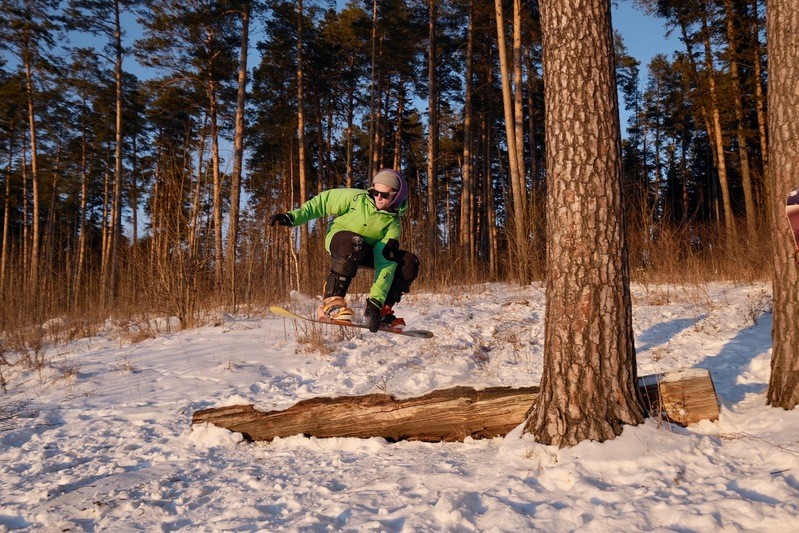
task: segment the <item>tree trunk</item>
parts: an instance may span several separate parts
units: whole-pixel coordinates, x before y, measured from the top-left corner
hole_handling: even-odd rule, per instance
[[[376,146],[375,140],[376,130],[376,102],[377,94],[376,79],[377,49],[377,0],[373,0],[371,42],[371,63],[370,86],[370,102],[369,125],[369,162],[367,179],[370,180],[377,170],[374,166],[373,161],[375,160]]]
[[[436,0],[428,0],[428,121],[427,166],[427,180],[428,188],[426,196],[427,204],[428,229],[426,233],[428,237],[427,249],[431,254],[432,266],[435,270],[438,231],[437,216],[437,197],[436,188],[438,176],[438,107],[436,55],[437,40],[436,35],[437,19]]]
[[[716,84],[716,77],[710,40],[710,31],[707,24],[707,12],[702,10],[702,36],[705,54],[705,67],[708,74],[708,80],[710,107],[713,131],[713,146],[716,156],[719,184],[721,191],[725,230],[727,245],[731,247],[735,245],[736,228],[732,210],[732,202],[724,149],[724,142]]]
[[[525,227],[524,210],[523,206],[526,202],[524,192],[520,189],[518,177],[521,171],[519,167],[519,157],[517,151],[516,132],[515,125],[516,121],[515,116],[506,44],[502,0],[495,0],[495,16],[496,20],[501,81],[509,164],[509,178],[512,194],[512,222],[508,218],[507,223],[513,227],[513,239],[510,246],[518,253],[525,244]],[[511,256],[511,264],[517,280],[521,280],[521,258]]]
[[[544,61],[546,156],[548,173],[546,294],[547,300],[543,374],[540,395],[525,428],[543,443],[565,447],[587,439],[603,441],[621,434],[624,424],[638,425],[644,419],[636,388],[636,365],[629,284],[629,272],[622,200],[621,145],[609,0],[583,3],[578,10],[567,0],[553,0],[541,4]],[[592,110],[584,114],[574,110]]]
[[[397,107],[395,131],[394,142],[394,156],[392,168],[401,172],[402,150],[403,120],[403,116],[405,112],[405,84],[401,76],[397,87]]]
[[[208,82],[209,112],[211,147],[211,158],[213,186],[213,228],[214,270],[214,285],[217,295],[221,294],[223,279],[223,241],[222,222],[223,218],[222,177],[220,170],[218,107],[216,82],[210,78]]]
[[[768,117],[769,129],[769,173],[774,193],[771,217],[773,241],[773,321],[772,332],[773,348],[767,404],[792,410],[799,402],[799,304],[799,256],[785,208],[789,192],[799,183],[799,93],[796,89],[799,85],[799,13],[793,0],[771,0],[767,10],[767,40],[769,64]]]
[[[14,134],[15,128],[13,123],[9,125],[8,160],[5,176],[5,189],[4,193],[2,243],[0,246],[0,296],[4,293],[8,263],[8,258],[10,218],[11,180],[12,172],[14,141]]]
[[[249,41],[250,7],[249,2],[244,2],[241,7],[241,32],[239,63],[237,86],[237,99],[235,117],[233,168],[231,179],[230,206],[227,251],[227,259],[228,263],[227,274],[229,281],[230,298],[235,312],[237,300],[236,271],[238,231],[239,223],[240,195],[242,179],[244,144],[244,122],[247,76],[247,62]]]
[[[82,102],[82,108],[81,121],[82,127],[81,138],[80,177],[81,184],[80,195],[79,221],[78,226],[79,236],[77,245],[75,266],[73,278],[72,307],[76,308],[78,304],[80,292],[83,281],[83,271],[88,245],[86,232],[88,228],[87,220],[88,210],[89,179],[88,170],[87,144],[88,126],[87,121],[88,103],[85,97]]]
[[[711,113],[705,99],[700,99],[701,119],[708,137],[709,146],[714,168],[719,169],[718,156],[715,141],[716,134],[714,129],[711,125]],[[686,47],[686,54],[690,67],[690,76],[694,84],[698,86],[700,83],[697,64],[694,57],[693,46],[688,33],[688,22],[682,17],[678,17],[678,23],[680,27],[682,40]],[[709,183],[705,189],[707,192],[707,204],[709,211],[715,219],[720,227],[720,216],[719,216],[712,183]]]
[[[464,120],[463,126],[464,130],[464,137],[462,161],[459,241],[463,256],[466,260],[470,274],[475,270],[475,234],[476,230],[474,216],[474,196],[472,147],[473,143],[472,122],[472,65],[474,26],[474,4],[472,0],[469,5],[469,17],[467,33],[467,40],[465,80]]]
[[[532,45],[528,48],[527,61],[528,71],[527,81],[528,87],[528,93],[527,98],[529,111],[528,118],[529,141],[528,142],[530,154],[530,174],[533,184],[533,192],[535,195],[535,186],[538,175],[538,153],[535,134],[536,129],[535,124],[535,103],[534,99],[535,93],[535,69],[533,59],[533,51]]]
[[[110,252],[108,258],[109,264],[107,285],[103,287],[113,302],[117,295],[118,269],[118,259],[122,228],[122,203],[123,163],[122,159],[123,137],[123,50],[119,0],[114,0],[115,89],[115,164],[112,215],[112,226]]]
[[[356,83],[354,79],[348,86],[347,91],[347,107],[346,111],[347,115],[346,140],[345,180],[347,189],[354,187],[353,172],[353,154],[354,148],[353,135],[354,123]]]
[[[761,152],[762,166],[762,173],[764,185],[765,211],[770,214],[773,209],[771,202],[773,195],[769,175],[767,136],[767,122],[765,106],[766,97],[764,93],[761,48],[759,37],[760,28],[758,10],[758,0],[753,0],[753,29],[752,33],[753,67],[753,73],[755,88],[755,104],[758,126],[758,135]],[[766,215],[766,220],[770,225],[770,216]]]
[[[522,76],[523,71],[521,5],[521,0],[514,0],[513,5],[513,85],[514,107],[514,138],[516,146],[517,168],[517,173],[514,177],[517,181],[516,189],[522,192],[522,199],[517,205],[522,210],[521,219],[525,221],[525,231],[529,220],[527,212],[526,177],[526,171],[524,147],[523,81]],[[526,230],[522,244],[527,245]],[[524,257],[523,251],[519,250]]]
[[[299,202],[300,206],[308,200],[308,186],[306,172],[305,135],[303,59],[303,21],[304,15],[303,0],[298,0],[297,45],[297,108],[298,157]],[[308,259],[309,255],[307,248],[309,242],[307,224],[300,227],[299,260],[299,279],[304,280],[308,273],[309,269]]]
[[[730,66],[730,73],[732,81],[734,106],[737,123],[736,131],[741,171],[741,176],[745,202],[747,233],[750,240],[756,238],[756,227],[757,221],[748,152],[748,142],[745,129],[745,116],[743,98],[738,65],[738,57],[739,41],[735,27],[735,14],[733,9],[732,0],[724,0],[726,19],[726,27],[729,46]]]
[[[487,235],[488,247],[487,251],[489,267],[489,279],[494,280],[498,278],[499,272],[499,241],[496,217],[496,205],[492,183],[492,174],[491,170],[492,166],[491,148],[493,139],[492,132],[493,117],[484,115],[483,114],[482,121],[484,164],[483,173],[485,188],[486,208],[483,210],[486,215]]]
[[[200,132],[200,137],[197,146],[197,175],[191,197],[191,206],[189,219],[188,238],[188,249],[190,256],[194,257],[197,253],[198,247],[198,241],[200,218],[203,203],[202,199],[205,181],[205,169],[204,169],[207,122],[202,125]],[[206,116],[206,122],[208,117]]]
[[[103,244],[101,256],[100,281],[100,287],[101,305],[105,308],[109,306],[116,291],[115,286],[117,271],[118,242],[121,235],[121,211],[122,155],[122,109],[123,103],[121,27],[120,23],[119,2],[114,1],[114,21],[113,44],[115,56],[114,72],[115,90],[114,165],[113,181],[110,185],[111,191],[110,199],[106,197],[104,205],[104,213],[108,213],[103,219]],[[106,172],[106,179],[110,178]]]
[[[32,193],[32,213],[30,259],[28,265],[28,278],[30,294],[35,295],[38,289],[39,278],[40,219],[39,181],[38,168],[37,130],[35,120],[35,107],[34,88],[30,53],[26,50],[24,57],[25,80],[26,86],[29,129],[30,151],[30,170]]]

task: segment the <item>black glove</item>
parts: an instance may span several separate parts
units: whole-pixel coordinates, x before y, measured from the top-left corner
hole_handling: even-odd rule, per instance
[[[270,226],[275,226],[275,224],[279,224],[281,226],[285,226],[289,227],[293,225],[291,215],[287,213],[283,213],[277,214],[271,216],[269,220]]]
[[[368,299],[364,313],[365,320],[371,332],[376,332],[379,330],[382,317],[381,312],[383,306],[373,299]]]

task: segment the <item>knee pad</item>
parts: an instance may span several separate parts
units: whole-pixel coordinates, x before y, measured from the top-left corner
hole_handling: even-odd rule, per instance
[[[357,263],[340,256],[334,254],[331,264],[331,272],[338,275],[353,278],[357,273],[358,267]]]

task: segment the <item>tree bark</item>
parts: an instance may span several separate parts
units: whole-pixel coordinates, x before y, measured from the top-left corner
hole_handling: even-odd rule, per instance
[[[622,200],[621,145],[609,0],[576,4],[568,0],[552,0],[541,4],[544,61],[546,157],[548,171],[546,313],[544,368],[540,394],[526,428],[540,442],[565,447],[586,439],[603,441],[621,434],[624,424],[638,425],[644,419],[636,388],[636,360],[632,327],[628,261]]]
[[[799,402],[799,302],[799,264],[796,243],[786,215],[786,203],[790,190],[799,184],[799,93],[796,89],[799,85],[799,13],[793,0],[771,0],[767,12],[767,40],[769,65],[768,118],[769,155],[769,173],[774,193],[771,216],[773,243],[773,321],[772,332],[773,348],[767,404],[792,410]]]

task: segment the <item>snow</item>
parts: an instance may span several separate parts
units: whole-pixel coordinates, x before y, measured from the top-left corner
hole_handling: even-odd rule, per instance
[[[518,428],[505,438],[438,444],[359,439],[282,438],[270,443],[246,443],[241,435],[209,425],[190,426],[192,412],[209,407],[252,403],[261,410],[284,409],[305,398],[383,392],[407,398],[450,386],[537,385],[542,372],[544,299],[543,286],[480,285],[449,295],[420,293],[408,296],[399,307],[410,327],[433,330],[437,337],[425,340],[359,331],[348,339],[341,328],[300,324],[270,316],[222,316],[219,325],[178,332],[165,331],[136,344],[109,325],[101,335],[47,348],[48,366],[40,370],[2,369],[8,388],[0,397],[0,531],[172,530],[435,531],[799,531],[799,413],[765,406],[771,354],[770,288],[765,284],[737,285],[719,283],[699,286],[634,286],[634,323],[640,375],[701,368],[710,370],[721,402],[721,419],[681,428],[651,420],[606,443],[585,442],[563,451],[536,443]],[[296,294],[285,304],[297,312],[310,313],[315,301]]]

